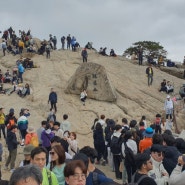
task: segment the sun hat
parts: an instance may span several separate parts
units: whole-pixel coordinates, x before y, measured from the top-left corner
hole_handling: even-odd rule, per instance
[[[151,127],[148,127],[148,129],[147,127],[143,133],[143,135],[150,138],[153,137],[154,131]]]
[[[170,98],[170,95],[167,95],[167,99]]]
[[[26,155],[30,155],[32,150],[35,148],[33,145],[29,144],[30,145],[26,145],[23,150],[23,154]]]
[[[34,133],[35,131],[33,127],[29,127],[28,126],[27,133]]]

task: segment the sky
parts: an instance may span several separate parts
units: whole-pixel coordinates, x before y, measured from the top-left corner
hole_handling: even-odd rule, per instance
[[[167,57],[173,61],[182,62],[185,55],[185,13],[184,9],[185,5],[185,0],[103,0],[29,0],[9,0],[3,1],[1,0],[0,13],[0,30],[3,31],[12,26],[18,36],[18,30],[26,30],[31,29],[32,36],[41,39],[49,39],[49,34],[56,35],[58,42],[58,48],[61,48],[60,38],[69,34],[75,36],[81,47],[85,46],[87,42],[93,42],[93,47],[99,50],[100,47],[107,47],[107,54],[113,48],[117,54],[122,55],[124,51],[134,43],[140,41],[152,41],[160,43],[168,53]]]

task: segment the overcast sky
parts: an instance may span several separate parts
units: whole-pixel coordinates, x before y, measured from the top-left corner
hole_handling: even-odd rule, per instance
[[[182,61],[185,54],[185,0],[49,0],[9,0],[3,1],[1,0],[0,13],[0,30],[3,31],[11,26],[16,32],[18,35],[18,30],[26,30],[31,29],[31,34],[35,37],[42,39],[49,39],[49,34],[56,35],[59,44],[61,36],[74,35],[83,48],[88,41],[93,42],[93,45],[98,51],[100,47],[108,47],[108,54],[112,47],[116,53],[121,54],[135,42],[145,40],[159,42],[168,52],[168,58],[169,58],[175,61]]]

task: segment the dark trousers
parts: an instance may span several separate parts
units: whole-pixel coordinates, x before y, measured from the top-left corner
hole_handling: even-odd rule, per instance
[[[71,46],[70,42],[67,42],[67,49],[70,49],[70,45]]]
[[[100,160],[103,156],[104,161],[105,159],[105,145],[101,143],[97,144],[94,144],[94,146],[98,154],[97,159],[97,161],[101,161]]]
[[[0,139],[1,137],[1,130],[5,139],[6,138],[5,129],[5,124],[0,124]]]
[[[50,51],[46,51],[46,58],[50,58]]]
[[[136,167],[134,167],[131,165],[125,162],[125,167],[127,172],[128,182],[129,184],[131,181],[132,176],[136,171]]]
[[[166,119],[168,119],[169,115],[171,120],[172,118],[172,114],[166,114]]]
[[[160,124],[156,124],[155,127],[155,133],[157,133],[161,134],[161,125]]]
[[[83,62],[87,62],[87,57],[83,57]]]
[[[23,76],[22,78],[23,72],[19,72],[19,78],[21,81],[22,84],[23,82]]]
[[[119,170],[120,164],[122,160],[121,157],[121,155],[113,155],[113,159],[115,168],[115,174],[116,178],[122,178],[122,174]]]
[[[26,129],[24,130],[20,130],[20,132],[22,139],[25,139],[26,133],[27,135]]]
[[[5,54],[6,48],[3,48],[3,54],[5,57]]]
[[[10,163],[10,168],[13,169],[14,169],[15,165],[16,158],[17,154],[17,147],[16,149],[9,151],[9,156],[8,157],[5,166],[6,164],[7,168]]]
[[[51,102],[51,109],[55,108],[54,109],[56,113],[57,111],[56,103]]]

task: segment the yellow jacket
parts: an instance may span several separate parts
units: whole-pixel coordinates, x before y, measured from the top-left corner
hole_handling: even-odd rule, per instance
[[[3,124],[5,124],[5,115],[4,114],[0,114],[0,125]]]

